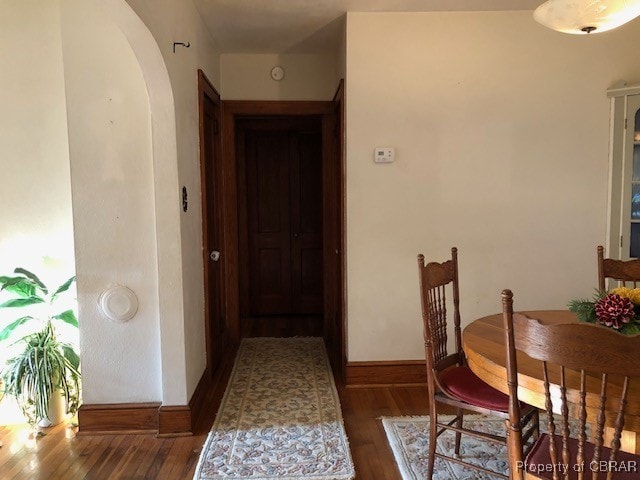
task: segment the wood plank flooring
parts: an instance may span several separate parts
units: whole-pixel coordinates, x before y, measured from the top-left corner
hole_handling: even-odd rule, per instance
[[[228,362],[220,373],[221,379],[217,387],[208,392],[206,404],[210,406],[197,421],[195,436],[173,438],[157,438],[151,435],[106,435],[102,436],[76,435],[76,429],[62,425],[49,429],[46,435],[35,439],[29,439],[27,426],[0,427],[0,480],[73,480],[144,479],[179,480],[192,478],[200,452],[221,401],[230,371],[232,362]],[[348,388],[338,384],[344,420],[358,480],[401,480],[379,418],[384,416],[428,414],[427,387],[402,387]],[[319,335],[317,321],[310,317],[299,323],[292,319],[282,318],[275,321],[256,318],[245,332],[245,336],[268,336]]]
[[[0,427],[0,479],[4,480],[147,479],[192,479],[200,451],[205,441],[208,427],[199,430],[195,436],[172,438],[156,438],[150,435],[107,435],[103,436],[75,435],[74,429],[63,425],[52,428],[45,436],[29,440],[27,426]],[[379,417],[401,415],[424,415],[427,411],[427,388],[416,387],[345,388],[339,385],[344,420],[358,479],[369,480],[400,480],[391,451],[388,446]],[[215,411],[207,418],[212,422]]]

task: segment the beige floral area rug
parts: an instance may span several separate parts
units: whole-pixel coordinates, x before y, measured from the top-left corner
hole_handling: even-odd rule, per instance
[[[430,418],[426,417],[386,417],[381,420],[403,480],[422,480],[426,478],[429,440],[428,434]],[[478,464],[495,471],[508,473],[507,447],[491,442],[485,441],[463,434],[461,444],[460,457],[470,463]],[[433,480],[485,480],[499,478],[440,458],[435,459]],[[465,415],[465,424],[474,429],[486,431],[504,436],[504,420],[477,415]],[[440,452],[452,456],[455,444],[455,432],[447,431],[438,437],[436,449]],[[454,417],[441,416],[443,423]]]
[[[322,338],[249,338],[242,341],[231,377],[211,431],[202,450],[194,478],[198,480],[239,479],[264,480],[278,479],[301,480],[334,480],[353,479],[355,475],[343,423],[339,400]]]

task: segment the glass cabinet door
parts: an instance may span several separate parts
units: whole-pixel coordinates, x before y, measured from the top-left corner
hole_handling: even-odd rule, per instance
[[[633,125],[628,125],[633,135],[633,149],[632,153],[633,163],[632,167],[631,198],[630,250],[629,254],[630,258],[640,258],[640,109],[638,109],[633,116]]]
[[[626,128],[624,138],[624,155],[625,160],[623,182],[622,227],[621,250],[622,258],[640,258],[640,95],[628,96],[626,123]]]

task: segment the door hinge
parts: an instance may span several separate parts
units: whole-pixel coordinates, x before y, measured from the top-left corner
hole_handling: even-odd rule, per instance
[[[622,249],[623,245],[623,237],[621,234],[620,239],[620,246]]]
[[[628,119],[626,117],[624,120],[624,130],[628,129],[627,128],[628,123]]]

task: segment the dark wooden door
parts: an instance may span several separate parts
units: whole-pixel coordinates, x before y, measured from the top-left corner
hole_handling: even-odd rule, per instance
[[[290,191],[289,133],[285,132],[253,130],[246,130],[245,135],[246,148],[248,236],[250,314],[254,315],[286,313],[291,309],[291,244]]]
[[[272,120],[255,120],[244,124],[244,148],[246,171],[248,261],[250,315],[287,314],[320,314],[323,309],[322,197],[322,136],[320,123],[306,120]]]
[[[344,118],[344,80],[339,85],[333,100],[333,112],[331,126],[333,154],[331,159],[326,177],[332,180],[325,187],[325,196],[328,197],[327,207],[330,211],[325,215],[325,243],[330,246],[326,250],[328,268],[324,271],[326,275],[325,284],[325,312],[328,312],[325,328],[325,339],[336,378],[344,380],[344,373],[346,369],[346,361],[345,342],[346,332],[344,326],[344,290],[345,280],[344,247],[344,143],[345,139]]]
[[[206,295],[205,303],[206,323],[205,327],[207,351],[207,366],[212,375],[221,363],[223,358],[225,327],[223,311],[223,298],[224,293],[221,224],[221,196],[220,185],[221,169],[219,156],[220,152],[220,124],[219,97],[207,81],[202,78],[200,80],[201,138],[201,152],[203,223],[204,271]]]
[[[290,161],[291,170],[290,193],[290,211],[292,238],[291,250],[292,294],[292,313],[323,313],[323,258],[322,197],[322,141],[321,132],[291,132],[290,137]]]

